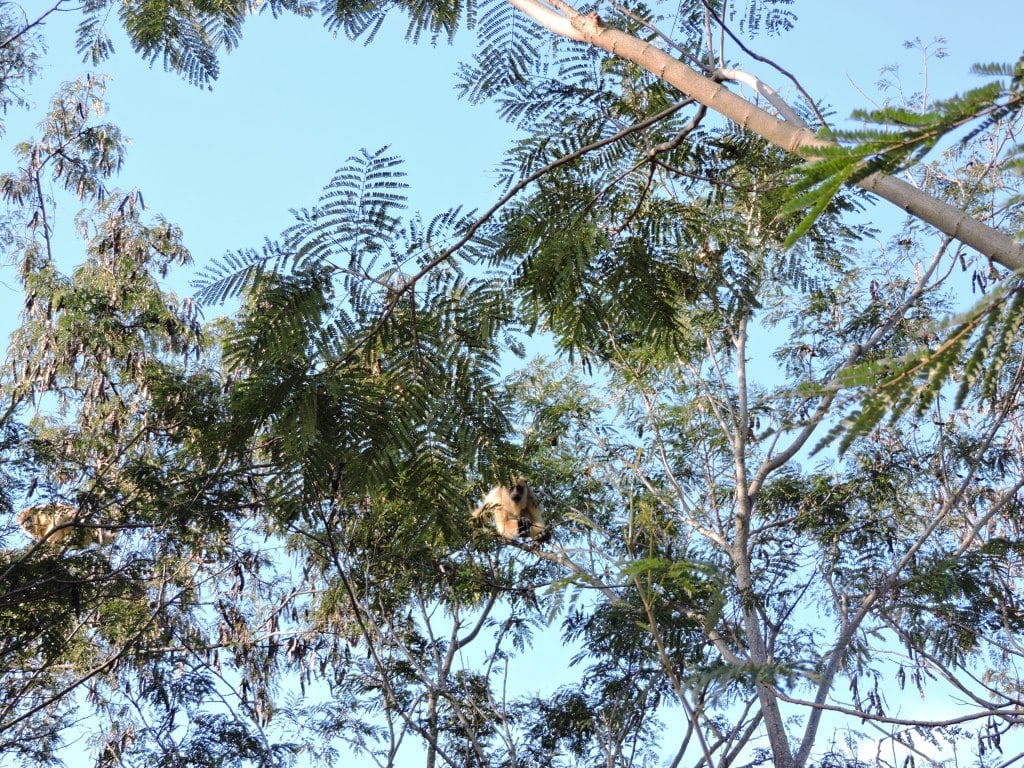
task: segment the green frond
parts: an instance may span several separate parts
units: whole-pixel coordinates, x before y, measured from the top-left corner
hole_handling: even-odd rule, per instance
[[[367,44],[371,42],[381,27],[389,11],[400,8],[410,16],[405,38],[412,42],[419,42],[426,33],[434,43],[441,37],[450,42],[460,23],[472,24],[476,16],[476,7],[472,1],[450,0],[443,2],[427,2],[423,0],[392,0],[386,3],[374,3],[363,0],[325,0],[320,6],[326,28],[334,33],[340,32],[350,39],[363,38]]]
[[[347,38],[353,40],[363,38],[366,44],[371,43],[385,21],[390,6],[386,4],[370,2],[366,0],[335,0],[332,2],[323,4],[324,22],[325,28],[333,34],[340,32]]]
[[[480,103],[521,83],[522,78],[534,67],[540,56],[535,37],[523,17],[513,6],[500,0],[487,0],[480,6],[481,14],[475,30],[480,43],[472,65],[463,63],[458,74],[457,90],[472,103]]]
[[[792,0],[755,0],[747,4],[745,13],[740,17],[739,22],[740,29],[754,37],[761,34],[770,35],[780,34],[792,29],[798,16],[788,7]]]
[[[445,0],[441,3],[434,0],[401,0],[402,5],[409,14],[409,21],[405,35],[406,41],[419,42],[427,32],[432,43],[436,43],[441,38],[450,43],[453,39],[464,14],[468,15],[474,13],[472,0],[464,4],[459,0]]]
[[[934,124],[935,118],[934,114],[917,112],[895,106],[887,106],[878,109],[870,110],[855,109],[850,116],[852,120],[889,126],[906,126],[917,127]],[[892,134],[887,131],[873,131],[866,129],[862,129],[855,132],[858,137],[875,139],[881,141],[887,140]],[[837,132],[835,136],[846,136],[846,132]]]
[[[799,222],[782,244],[783,249],[790,248],[812,228],[822,214],[832,202],[835,196],[856,170],[856,164],[850,163],[838,171],[826,182],[798,197],[784,207],[782,213],[787,214],[796,212],[810,206],[810,210]]]
[[[1006,295],[1002,296],[1003,301],[993,304],[983,332],[976,342],[979,348],[992,349],[986,361],[978,361],[969,371],[965,369],[964,378],[956,398],[957,406],[965,401],[972,387],[977,383],[980,387],[980,398],[990,398],[994,396],[1001,372],[1010,359],[1020,355],[1020,330],[1024,322],[1024,286],[1019,283],[1006,291],[1013,299],[1005,303]],[[1003,291],[998,291],[993,297],[994,302]],[[977,374],[982,374],[979,382]]]
[[[218,76],[217,50],[221,47],[229,49],[237,43],[244,18],[245,3],[238,2],[223,7],[219,13],[202,13],[194,3],[178,2],[160,3],[121,3],[119,11],[120,20],[129,37],[133,49],[151,63],[161,58],[165,69],[181,74],[189,82],[195,85],[209,86]]]
[[[1005,77],[1020,80],[1024,71],[1022,67],[1023,58],[1014,64],[1003,62],[977,63],[972,65],[970,70],[972,74],[989,77]]]
[[[405,242],[405,253],[415,254],[414,260],[418,267],[424,267],[447,249],[453,241],[477,223],[477,217],[474,211],[463,213],[459,207],[435,214],[425,226],[416,217],[408,222],[408,231]],[[489,239],[490,226],[486,226],[478,230],[477,235],[464,245],[459,252],[459,262],[450,261],[449,266],[453,269],[460,269],[457,263],[475,264],[493,251],[493,244]]]
[[[401,212],[407,206],[405,174],[400,168],[402,160],[384,147],[373,153],[363,150],[360,155],[352,156],[336,173],[323,192],[315,208],[296,212],[297,223],[284,234],[287,245],[293,252],[296,267],[301,268],[308,264],[327,263],[342,269],[348,268],[365,257],[391,253],[396,240],[401,234]]]
[[[838,378],[841,389],[868,389],[860,409],[832,428],[815,449],[819,450],[839,437],[839,452],[843,452],[856,440],[867,435],[887,419],[893,424],[912,409],[918,414],[925,412],[946,389],[955,376],[961,379],[954,401],[959,408],[973,392],[980,398],[992,398],[1003,376],[1006,363],[1020,355],[1020,329],[1024,322],[1024,285],[1017,279],[1005,283],[986,295],[969,310],[949,323],[950,329],[935,347],[923,347],[897,360],[871,360],[841,371]],[[971,352],[965,362],[964,355],[969,348]]]
[[[284,254],[279,244],[266,240],[261,251],[246,249],[224,254],[219,260],[215,259],[197,275],[192,284],[196,289],[196,298],[201,304],[217,304],[236,299],[249,291],[266,269],[273,269],[284,259]]]
[[[302,272],[286,275],[265,270],[246,287],[244,307],[236,330],[225,338],[224,360],[227,368],[251,371],[276,371],[288,369],[302,370],[308,366],[308,356],[314,351],[313,342],[315,332],[329,308],[328,296],[330,289],[329,273],[322,270],[317,272]]]
[[[885,127],[833,132],[830,136],[839,146],[807,150],[816,160],[796,170],[799,176],[783,209],[787,213],[810,209],[785,242],[788,247],[807,232],[810,226],[844,185],[853,184],[875,172],[890,174],[922,160],[943,137],[970,125],[961,139],[962,146],[995,125],[1024,111],[1024,92],[1019,87],[1019,80],[1015,78],[1009,86],[998,80],[931,105],[929,112],[917,113],[899,107],[889,107],[868,111],[855,111],[851,117],[862,122]],[[1005,74],[1012,69],[1008,66],[989,65],[975,70],[987,74]],[[1022,67],[1019,62],[1011,71],[1018,74]]]
[[[558,38],[548,46],[539,46],[532,23],[507,3],[491,0],[484,5],[478,29],[479,46],[471,64],[464,64],[459,70],[457,87],[463,96],[474,102],[491,99],[496,102],[501,118],[523,128],[549,120],[558,121],[566,119],[565,109],[570,109],[578,118],[585,110],[591,110],[603,91],[602,76],[600,69],[601,55],[590,46]],[[560,136],[565,130],[542,131],[545,135]]]
[[[387,498],[397,482],[428,482],[430,473],[447,478],[464,478],[474,466],[507,463],[508,402],[500,387],[502,342],[514,326],[516,311],[503,280],[469,273],[464,265],[488,261],[494,248],[486,226],[453,257],[446,251],[477,219],[455,208],[423,219],[403,217],[405,181],[397,159],[382,150],[353,157],[330,182],[314,209],[299,212],[280,245],[228,256],[206,274],[202,297],[213,299],[239,295],[243,301],[235,323],[224,332],[222,358],[232,380],[231,411],[260,451],[268,454],[280,472],[303,478],[292,490],[309,503],[340,492],[347,498]],[[294,520],[303,503],[278,504],[281,522]],[[436,509],[439,526],[453,510]]]
[[[95,15],[86,15],[79,24],[76,31],[76,49],[78,53],[87,58],[94,68],[114,53],[113,43],[110,36],[106,33],[102,17]]]
[[[992,538],[976,549],[954,555],[926,557],[914,565],[901,588],[915,598],[906,604],[905,630],[945,660],[955,660],[975,650],[980,636],[989,629],[1008,628],[1018,632],[1024,624],[1024,615],[1014,601],[1008,601],[998,588],[992,586],[1006,573],[1019,569],[1024,551],[1020,543],[1004,538]]]

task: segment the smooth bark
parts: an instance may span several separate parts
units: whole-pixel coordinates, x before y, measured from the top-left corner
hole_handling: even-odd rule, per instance
[[[557,34],[594,45],[637,64],[697,101],[788,152],[806,155],[807,149],[834,146],[804,127],[781,120],[688,66],[656,46],[621,31],[604,26],[596,13],[582,14],[559,0],[545,4],[535,0],[508,0],[511,4],[543,26]],[[977,221],[959,209],[945,203],[897,178],[876,173],[859,182],[860,187],[898,206],[906,212],[980,252],[1009,270],[1024,270],[1024,245],[999,230]]]

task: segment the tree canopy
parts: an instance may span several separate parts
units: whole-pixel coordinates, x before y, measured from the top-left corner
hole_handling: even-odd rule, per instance
[[[372,39],[389,13],[405,13],[410,40],[444,41],[469,26],[480,46],[456,75],[464,98],[494,106],[519,134],[500,163],[501,192],[488,210],[410,211],[404,160],[387,149],[355,150],[288,230],[199,266],[193,297],[172,294],[166,274],[191,262],[180,228],[145,208],[141,192],[113,188],[127,144],[104,114],[104,78],[91,74],[63,86],[1,180],[4,244],[25,300],[0,379],[0,503],[0,765],[54,764],[74,750],[101,766],[443,765],[456,766],[713,766],[1010,765],[1019,760],[1024,707],[1022,566],[1022,153],[1024,61],[979,65],[980,88],[931,102],[897,91],[851,129],[827,123],[827,105],[801,89],[789,104],[764,79],[729,65],[732,50],[753,51],[760,33],[799,35],[798,8],[786,0],[574,7],[559,0],[476,3],[314,3],[301,0],[56,0],[43,12],[0,3],[0,106],[23,108],[52,13],[80,13],[79,52],[95,63],[112,54],[111,25],[121,25],[138,54],[207,87],[253,13],[315,15],[346,37]],[[504,539],[469,513],[487,489],[525,474],[544,503],[551,541]],[[26,537],[16,529],[20,511],[72,510],[62,526],[108,535]],[[69,261],[55,247],[55,198],[73,197],[84,250]],[[877,226],[862,215],[868,194],[896,203],[904,215]]]

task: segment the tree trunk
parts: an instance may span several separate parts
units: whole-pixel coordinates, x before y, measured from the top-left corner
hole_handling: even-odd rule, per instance
[[[802,153],[810,148],[834,146],[806,128],[788,123],[759,108],[655,46],[621,31],[603,26],[596,12],[584,15],[559,0],[550,0],[552,8],[536,0],[508,0],[512,5],[555,33],[594,45],[637,64],[697,101],[788,152]],[[898,206],[906,212],[973,248],[1009,270],[1024,269],[1024,245],[999,230],[975,220],[961,210],[949,205],[894,177],[876,173],[859,182],[860,187]]]

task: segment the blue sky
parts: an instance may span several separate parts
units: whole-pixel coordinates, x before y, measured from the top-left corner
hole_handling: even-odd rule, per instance
[[[486,209],[496,197],[494,169],[513,132],[497,118],[489,105],[474,107],[456,97],[453,72],[472,53],[473,34],[462,29],[453,45],[406,44],[404,20],[396,17],[369,46],[330,35],[317,20],[263,17],[251,21],[239,48],[221,59],[221,75],[212,92],[189,86],[174,75],[142,62],[124,42],[101,70],[109,74],[109,116],[133,141],[118,186],[140,188],[149,207],[182,227],[199,269],[226,251],[260,244],[265,236],[275,237],[292,221],[288,209],[312,204],[334,170],[355,152],[387,145],[406,159],[413,207],[427,216],[454,205]],[[799,17],[797,30],[782,37],[757,40],[757,49],[794,73],[814,96],[830,101],[843,118],[873,95],[881,66],[899,61],[909,81],[915,82],[923,68],[916,54],[902,49],[904,39],[946,37],[949,57],[929,63],[932,93],[941,97],[973,83],[966,71],[974,61],[1014,61],[1024,45],[1018,26],[1018,0],[987,2],[983,15],[970,3],[864,0],[856,4],[804,0],[793,5]],[[73,49],[74,13],[46,26],[50,52],[45,61],[46,73],[32,90],[42,109],[59,81],[72,79],[84,69]],[[38,113],[8,114],[8,131],[0,141],[0,158],[8,158],[11,145],[27,136]],[[738,62],[784,94],[793,94],[786,81],[763,64]],[[70,249],[68,265],[80,261],[80,249]],[[63,210],[60,219],[69,222],[75,210]],[[0,317],[0,326],[9,328],[10,318]]]
[[[255,17],[247,26],[241,47],[222,59],[221,76],[211,91],[195,88],[157,64],[151,67],[134,54],[126,42],[117,43],[118,53],[99,68],[108,75],[108,116],[131,140],[124,169],[112,186],[141,189],[148,208],[182,227],[198,270],[227,251],[260,244],[265,236],[275,237],[293,221],[289,209],[313,204],[337,167],[362,148],[373,150],[388,145],[406,160],[415,208],[426,216],[454,206],[478,207],[491,202],[496,176],[492,171],[511,135],[511,129],[488,110],[457,100],[452,73],[473,52],[471,36],[462,34],[453,46],[404,43],[404,23],[397,17],[381,32],[379,41],[367,46],[330,35],[316,19],[274,18]],[[69,14],[46,27],[49,52],[44,61],[45,72],[31,90],[37,106],[27,113],[11,112],[7,117],[7,132],[0,140],[0,158],[7,159],[14,144],[29,136],[57,85],[87,71],[74,52],[74,23],[78,20]],[[81,243],[65,242],[70,251],[61,263],[66,267],[81,261]],[[10,280],[1,277],[0,296],[9,291],[8,307],[21,303]],[[57,216],[67,226],[77,209],[66,203]],[[11,328],[11,319],[0,315],[0,327]],[[189,289],[186,278],[174,286],[180,291]]]
[[[182,227],[199,269],[228,250],[259,246],[264,237],[275,237],[291,223],[289,208],[311,205],[338,166],[357,151],[389,145],[407,160],[412,207],[427,216],[450,207],[487,208],[497,196],[494,170],[513,133],[487,106],[474,107],[457,99],[453,75],[458,63],[472,54],[473,34],[462,30],[453,45],[405,44],[403,20],[396,18],[369,47],[329,35],[316,20],[264,18],[250,22],[240,48],[221,60],[221,75],[212,92],[195,88],[141,60],[122,42],[117,55],[100,69],[110,75],[109,118],[133,139],[125,168],[115,185],[140,188],[150,209]],[[980,6],[948,0],[862,0],[856,4],[803,0],[794,5],[799,28],[782,38],[756,41],[756,49],[792,71],[813,95],[833,103],[840,118],[878,94],[875,88],[881,66],[900,62],[907,80],[916,84],[923,67],[917,54],[902,48],[905,39],[946,37],[949,57],[928,64],[932,95],[945,97],[976,82],[966,73],[973,62],[1015,61],[1022,49],[1020,0],[997,0]],[[10,166],[10,147],[27,136],[57,84],[84,71],[73,50],[73,19],[61,19],[47,26],[50,53],[44,63],[48,71],[33,89],[38,107],[30,113],[8,115],[6,133],[0,140],[0,169]],[[0,329],[12,328],[21,305],[20,294],[0,267]],[[785,95],[793,90],[765,65],[739,60],[738,65],[758,75]],[[65,268],[81,261],[81,249],[68,240]],[[69,208],[57,212],[66,227],[76,211]],[[178,291],[188,291],[188,274],[175,281]]]

